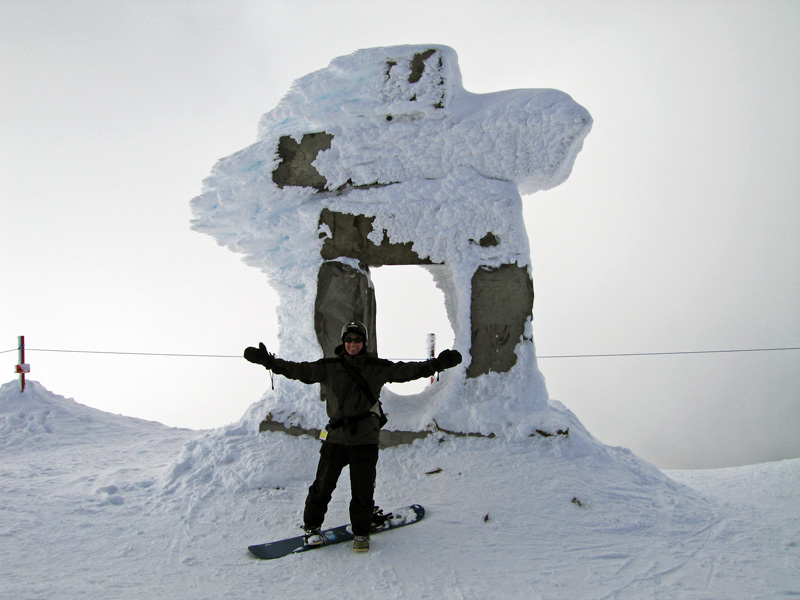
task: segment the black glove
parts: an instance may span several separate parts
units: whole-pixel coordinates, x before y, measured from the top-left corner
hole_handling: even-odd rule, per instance
[[[246,348],[244,352],[244,358],[252,363],[263,365],[266,369],[271,369],[274,363],[275,356],[268,352],[264,344],[260,343],[258,348],[252,347]]]
[[[447,349],[441,352],[436,359],[433,359],[434,366],[437,372],[454,367],[462,362],[462,355],[456,350]]]

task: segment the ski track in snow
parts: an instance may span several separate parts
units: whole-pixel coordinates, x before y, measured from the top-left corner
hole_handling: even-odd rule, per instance
[[[659,472],[625,450],[563,437],[535,438],[523,442],[444,436],[381,452],[376,499],[385,510],[419,501],[428,514],[419,524],[374,536],[371,552],[357,556],[347,543],[269,562],[251,558],[246,545],[297,534],[306,490],[314,476],[318,441],[275,433],[256,434],[240,424],[205,432],[172,429],[153,423],[103,413],[52,394],[34,382],[23,398],[10,383],[0,388],[0,439],[2,487],[0,494],[0,559],[3,565],[0,598],[11,600],[46,598],[229,598],[257,594],[272,597],[351,597],[355,590],[367,598],[474,599],[481,598],[750,599],[800,596],[800,508],[800,459],[724,470]],[[330,507],[327,525],[348,522],[349,478],[345,472]]]

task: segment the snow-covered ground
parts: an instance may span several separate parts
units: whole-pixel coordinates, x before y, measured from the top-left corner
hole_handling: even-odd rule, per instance
[[[33,381],[21,395],[15,381],[0,387],[0,599],[144,598],[203,599],[254,597],[399,598],[599,598],[752,599],[800,596],[800,459],[724,470],[660,472],[625,449],[606,447],[586,433],[513,440],[439,436],[382,451],[376,499],[386,509],[417,501],[429,511],[422,523],[374,537],[370,553],[355,555],[346,544],[272,561],[251,558],[246,545],[297,534],[303,500],[316,466],[317,440],[254,431],[260,409],[257,403],[237,424],[206,432],[167,428],[159,424],[101,412],[55,394]],[[327,524],[347,522],[347,489],[335,494]]]

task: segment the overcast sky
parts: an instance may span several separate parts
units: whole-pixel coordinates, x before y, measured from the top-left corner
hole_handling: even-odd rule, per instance
[[[31,377],[52,391],[100,409],[186,427],[217,427],[237,420],[270,384],[265,372],[239,359],[42,352],[52,350],[235,355],[260,339],[276,351],[275,296],[264,275],[189,226],[190,204],[216,160],[253,143],[259,117],[275,106],[294,80],[358,48],[413,43],[443,43],[457,50],[466,90],[480,93],[516,88],[557,88],[590,110],[595,123],[568,181],[558,188],[523,198],[533,261],[535,342],[540,356],[800,347],[800,1],[459,1],[80,1],[0,0],[0,282],[0,352],[17,348],[17,335],[26,335]],[[625,446],[664,469],[727,466],[800,456],[800,351],[789,351],[594,358],[541,358],[550,396],[566,404],[603,443]],[[443,344],[449,336],[441,302],[421,268],[383,269],[374,274],[379,296],[381,354],[391,357],[425,356],[425,333],[435,330]],[[15,351],[0,354],[6,381],[14,380]]]

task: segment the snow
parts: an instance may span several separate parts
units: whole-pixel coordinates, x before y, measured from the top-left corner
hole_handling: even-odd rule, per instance
[[[371,552],[360,556],[344,544],[270,562],[250,558],[246,545],[297,534],[305,492],[315,470],[319,441],[275,432],[257,433],[259,402],[236,424],[202,433],[105,413],[50,392],[36,381],[29,381],[23,395],[15,381],[0,386],[0,451],[2,455],[0,499],[0,599],[145,598],[311,597],[324,593],[325,597],[438,598],[582,598],[759,599],[800,595],[800,459],[722,470],[661,472],[624,449],[605,446],[578,428],[569,435],[512,440],[440,435],[381,452],[376,499],[386,509],[416,502],[426,506],[426,518],[418,524],[374,537]],[[347,522],[348,489],[346,473],[332,501],[328,525]]]
[[[265,272],[279,295],[280,356],[299,361],[322,356],[314,331],[314,297],[325,229],[318,228],[321,208],[374,216],[374,241],[413,242],[416,253],[440,264],[428,266],[443,294],[457,347],[466,361],[420,393],[402,397],[385,389],[381,397],[392,430],[431,432],[425,439],[381,451],[375,500],[386,510],[416,502],[427,508],[420,524],[376,536],[370,553],[356,556],[345,544],[266,563],[250,557],[247,545],[298,535],[305,492],[315,476],[319,440],[278,431],[259,433],[259,423],[269,414],[284,423],[317,429],[327,421],[317,388],[279,377],[236,423],[200,433],[102,412],[51,392],[32,380],[22,394],[14,381],[0,387],[0,562],[0,599],[70,598],[235,598],[257,594],[271,597],[492,598],[599,598],[752,599],[800,595],[800,460],[717,471],[663,473],[627,450],[603,445],[568,408],[550,399],[537,364],[529,323],[516,349],[517,362],[510,371],[465,378],[470,340],[469,287],[476,268],[513,264],[531,269],[520,194],[551,188],[565,180],[592,124],[589,113],[564,93],[552,90],[516,90],[479,95],[463,91],[454,50],[443,46],[404,46],[361,50],[297,81],[281,103],[262,118],[257,143],[220,161],[193,204],[194,225]],[[278,138],[325,130],[335,136],[331,148],[320,152],[313,165],[328,180],[328,191],[273,183]],[[345,474],[330,506],[327,525],[345,524],[349,499]],[[491,232],[503,243],[485,248],[473,242]],[[414,62],[423,54],[428,62],[420,76]],[[346,182],[379,187],[336,189]]]

